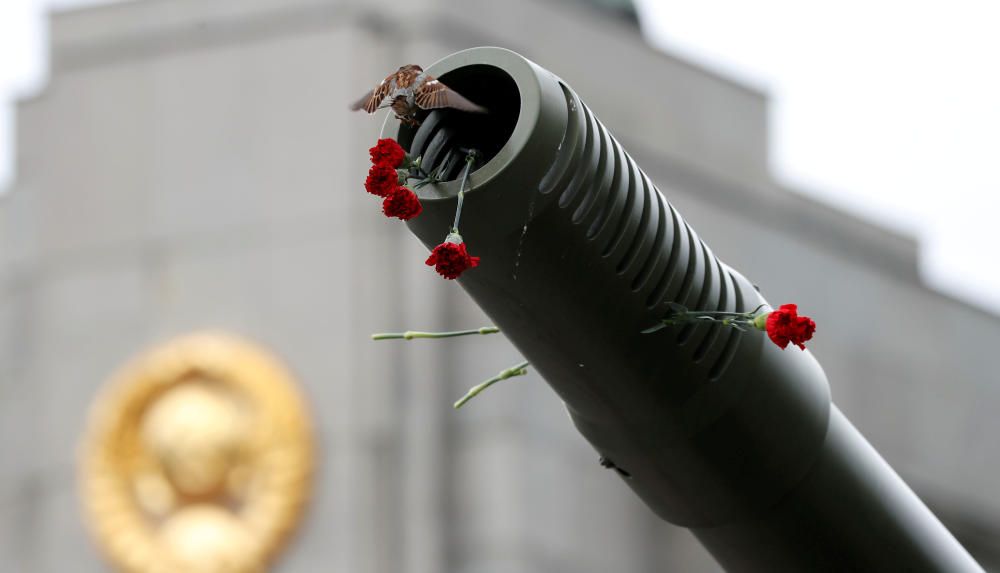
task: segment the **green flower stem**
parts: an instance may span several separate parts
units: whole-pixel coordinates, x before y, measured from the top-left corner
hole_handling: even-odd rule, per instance
[[[463,330],[459,331],[439,332],[406,331],[401,333],[377,333],[371,335],[372,340],[382,340],[397,339],[410,340],[420,338],[428,338],[432,339],[456,337],[470,335],[485,335],[499,333],[500,329],[494,326],[488,326],[475,329]]]
[[[662,319],[655,325],[641,331],[644,335],[656,332],[667,326],[675,326],[700,321],[719,322],[726,326],[735,328],[742,331],[744,326],[760,330],[766,330],[766,320],[771,311],[761,311],[768,305],[762,304],[751,312],[707,311],[690,311],[679,305],[674,305],[671,309],[674,313]]]
[[[474,152],[469,152],[466,157],[466,165],[463,171],[462,179],[457,197],[457,204],[455,216],[451,232],[458,233],[459,223],[463,205],[465,188],[469,172],[476,156]]]
[[[526,375],[529,362],[525,361],[517,365],[502,371],[498,375],[483,382],[469,390],[463,397],[454,403],[453,407],[457,409],[461,408],[467,402],[490,386],[502,380],[517,376]]]
[[[418,175],[422,178],[415,177],[413,173],[408,174],[406,180],[408,185],[410,180],[417,179],[416,183],[411,185],[413,189],[420,189],[420,188],[430,184],[435,184],[439,182],[436,173],[425,174],[421,171]]]
[[[738,316],[731,316],[727,317],[717,316],[711,316],[695,314],[688,316],[666,319],[662,320],[665,325],[672,325],[685,324],[698,321],[718,322],[724,325],[753,325],[754,321],[752,317]]]
[[[704,316],[721,317],[744,318],[751,319],[754,315],[751,313],[743,313],[720,311],[690,311],[682,313],[678,316]]]
[[[409,184],[410,180],[417,179],[416,183],[411,186],[415,189],[418,189],[426,185],[440,183],[439,174],[441,163],[429,173],[424,170],[421,162],[422,156],[412,160],[408,154],[403,162],[397,170],[401,175],[402,179],[399,184]]]
[[[421,163],[421,157],[417,157],[416,159],[410,159],[408,153],[405,157],[403,165],[401,166],[409,172],[413,172],[425,179],[431,178],[431,174],[426,173],[423,169]]]

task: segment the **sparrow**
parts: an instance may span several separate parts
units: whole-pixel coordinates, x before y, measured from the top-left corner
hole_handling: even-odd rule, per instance
[[[408,125],[416,126],[421,123],[415,117],[417,112],[422,109],[454,108],[463,111],[477,113],[486,113],[487,109],[470,101],[424,71],[419,65],[403,65],[383,80],[349,108],[354,111],[363,109],[370,114],[384,107],[391,107],[397,119]]]

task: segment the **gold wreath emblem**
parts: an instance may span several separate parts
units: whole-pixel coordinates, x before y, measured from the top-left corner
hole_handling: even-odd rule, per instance
[[[174,340],[141,356],[114,376],[95,402],[81,451],[80,480],[82,501],[89,526],[106,555],[122,570],[139,573],[238,573],[264,571],[297,525],[310,491],[313,456],[311,425],[290,373],[264,350],[234,337],[216,333],[199,333]]]

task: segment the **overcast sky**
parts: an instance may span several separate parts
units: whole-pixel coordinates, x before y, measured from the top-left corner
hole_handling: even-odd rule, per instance
[[[772,96],[772,167],[778,178],[803,192],[916,237],[921,242],[921,271],[930,285],[1000,313],[1000,31],[1000,3],[989,0],[864,1],[852,0],[824,3],[787,0],[697,0],[638,0],[644,31],[652,43],[765,90]]]
[[[852,0],[824,3],[783,0],[637,0],[645,36],[654,44],[765,91],[772,97],[772,166],[777,177],[796,189],[864,217],[915,236],[921,243],[923,277],[934,287],[1000,314],[1000,71],[1000,3],[989,0],[862,1]],[[45,81],[47,54],[43,15],[45,8],[99,3],[92,0],[0,0],[0,189],[12,178],[12,99],[38,91]]]

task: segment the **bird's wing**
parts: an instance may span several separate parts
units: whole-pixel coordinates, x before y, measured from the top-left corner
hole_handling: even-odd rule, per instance
[[[448,107],[469,112],[486,113],[487,109],[470,101],[431,76],[427,76],[426,80],[414,91],[416,105],[422,109],[434,109]]]
[[[368,92],[361,98],[349,107],[353,111],[363,109],[370,114],[376,111],[381,103],[390,92],[394,83],[394,78],[395,74],[390,74],[377,86]]]

